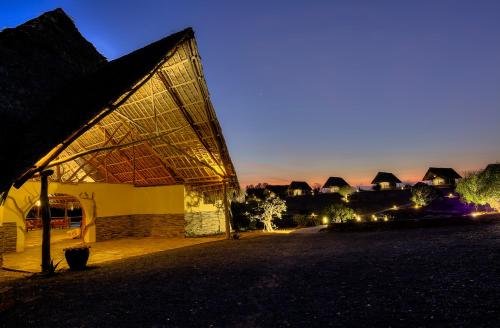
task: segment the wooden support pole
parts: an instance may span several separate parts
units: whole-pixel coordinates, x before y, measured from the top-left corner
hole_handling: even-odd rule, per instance
[[[65,201],[64,204],[64,220],[65,228],[69,228],[70,226],[69,222],[68,213],[67,201]]]
[[[226,239],[231,239],[230,215],[229,204],[227,188],[227,181],[226,178],[223,182],[223,200],[225,219],[225,229]]]
[[[42,234],[42,261],[41,265],[42,269],[42,273],[50,273],[51,262],[50,247],[51,216],[48,195],[48,177],[53,174],[53,170],[48,170],[41,172],[41,189],[40,196],[42,219],[42,225],[43,229]]]

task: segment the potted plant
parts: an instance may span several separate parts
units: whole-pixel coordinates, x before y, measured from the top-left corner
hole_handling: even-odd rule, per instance
[[[85,270],[86,266],[89,256],[90,250],[90,246],[86,245],[79,245],[81,246],[70,247],[64,249],[65,255],[66,260],[70,269],[73,270]]]

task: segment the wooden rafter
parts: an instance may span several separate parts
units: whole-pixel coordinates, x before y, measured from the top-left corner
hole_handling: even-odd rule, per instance
[[[176,146],[169,142],[165,137],[161,137],[161,139],[165,146],[169,147],[174,150],[180,153],[190,159],[211,170],[216,174],[222,178],[225,177],[221,174],[216,170],[209,164],[200,160],[197,158],[191,155],[182,149]],[[148,133],[148,130],[145,128],[139,123],[129,118],[125,115],[121,113],[117,112],[115,113],[117,114],[125,119],[144,133]]]
[[[205,106],[204,106],[208,120],[209,125],[212,136],[215,140],[216,146],[221,157],[223,163],[222,164],[227,176],[227,169],[225,165],[225,147],[221,141],[222,134],[216,124],[215,112],[213,108],[212,104],[210,100],[210,96],[207,91],[205,85],[203,85],[202,81],[205,81],[202,70],[198,68],[199,64],[201,67],[199,56],[195,55],[195,52],[193,48],[194,39],[187,42],[189,47],[189,54],[191,59],[189,62],[191,68],[196,76],[197,85],[199,89],[202,94],[202,98],[204,102]]]
[[[136,175],[146,183],[148,182],[148,179],[140,172],[135,170],[135,160],[130,158],[127,154],[123,152],[123,147],[119,147],[122,146],[111,138],[110,137],[110,133],[102,126],[100,126],[106,136],[111,139],[110,143],[114,146],[116,146],[120,148],[116,148],[119,156],[129,165],[132,171],[134,178],[132,181],[135,183],[135,177]],[[132,147],[136,145],[134,144],[133,143]]]
[[[104,167],[104,168],[106,175],[110,174],[107,169],[105,165],[106,161],[106,159],[110,157],[113,149],[110,149],[106,155],[102,158],[101,157],[99,167],[105,166]],[[131,132],[130,131],[126,133],[118,140],[117,144],[119,144],[121,145],[124,140],[129,136]],[[93,156],[92,155],[92,159],[97,157],[100,152],[95,152]],[[80,178],[79,182],[83,181],[83,179],[89,174],[87,173],[82,177]],[[109,137],[104,145],[109,143],[109,139],[110,141]]]
[[[178,183],[182,183],[184,180],[176,171],[164,156],[157,152],[149,143],[145,142],[144,144],[147,149],[162,162],[167,173],[169,175]],[[148,133],[147,129],[143,128],[140,124],[131,119],[125,115],[117,111],[116,113],[119,119],[125,124],[129,125],[130,131],[136,131],[130,125],[140,129],[144,133]],[[151,139],[161,138],[159,139],[165,140],[166,136],[167,136],[173,133],[181,130],[185,128],[185,126],[176,129],[162,134],[157,132],[157,134]]]
[[[204,139],[201,132],[192,117],[186,109],[182,103],[182,101],[176,90],[172,87],[172,83],[167,75],[162,70],[158,70],[157,74],[162,82],[169,91],[170,89],[170,94],[175,103],[179,110],[182,114],[186,121],[192,129],[199,141],[203,146],[211,158],[219,167],[226,176],[226,170],[219,162],[212,152],[209,146]]]
[[[81,169],[82,167],[81,165],[78,169],[73,172],[71,176],[66,180],[71,181]],[[114,136],[120,128],[122,126],[119,126],[113,131],[112,136]],[[84,178],[90,174],[87,172],[85,172],[84,176],[79,179],[79,183],[81,180],[82,182]],[[97,153],[96,153],[89,158],[88,161],[92,161],[97,155]],[[107,140],[105,139],[102,145],[103,146],[104,146],[109,143],[109,139]]]

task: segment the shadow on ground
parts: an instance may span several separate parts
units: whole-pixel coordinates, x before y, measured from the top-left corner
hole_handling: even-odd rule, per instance
[[[500,224],[341,234],[329,233],[273,235],[241,240],[222,241],[152,254],[142,257],[117,261],[87,272],[69,273],[52,278],[33,278],[15,287],[21,295],[23,290],[30,290],[33,296],[1,314],[1,326],[31,326],[63,327],[84,326],[215,326],[219,327],[336,326],[496,326],[500,317],[497,297],[500,290]]]

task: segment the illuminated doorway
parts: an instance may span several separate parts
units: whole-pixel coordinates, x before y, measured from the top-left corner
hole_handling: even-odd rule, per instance
[[[78,199],[74,196],[63,194],[49,194],[49,202],[51,214],[51,243],[55,243],[73,240],[80,240],[82,237],[82,228],[85,222],[84,212]],[[42,241],[42,223],[41,216],[40,203],[38,200],[32,209],[28,213],[26,217],[26,228],[25,247],[36,246],[40,246]]]

